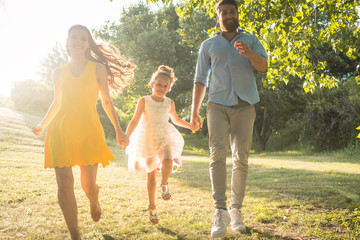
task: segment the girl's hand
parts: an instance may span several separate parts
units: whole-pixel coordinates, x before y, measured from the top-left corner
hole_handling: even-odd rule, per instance
[[[190,124],[190,131],[191,129],[194,133],[195,132],[199,130],[199,128],[193,124]]]
[[[197,131],[201,128],[203,124],[200,116],[198,113],[193,113],[192,116],[191,121],[190,123],[192,127],[191,130],[193,131]]]
[[[120,131],[121,132],[117,132],[116,135],[117,140],[119,145],[122,146],[123,150],[124,149],[129,145],[129,139],[128,137],[124,132]]]
[[[44,129],[41,124],[38,125],[32,128],[32,132],[37,136],[40,136],[42,133]]]

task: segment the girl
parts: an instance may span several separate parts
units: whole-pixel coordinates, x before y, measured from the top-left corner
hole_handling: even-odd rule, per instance
[[[81,185],[90,202],[90,211],[92,219],[96,222],[101,218],[101,209],[98,201],[99,189],[96,180],[98,166],[100,162],[104,167],[115,158],[106,144],[104,133],[96,108],[97,99],[100,91],[102,104],[115,129],[118,143],[125,148],[128,144],[128,138],[121,128],[109,93],[109,86],[116,91],[122,89],[132,79],[135,66],[120,58],[115,48],[101,44],[96,44],[90,32],[84,25],[74,25],[69,29],[66,47],[70,60],[68,64],[53,71],[54,95],[54,100],[42,122],[33,128],[34,135],[40,135],[50,123],[45,142],[45,168],[55,168],[58,190],[58,200],[72,239],[76,240],[80,238],[77,215],[77,205],[74,193],[74,180],[71,166],[79,165],[81,172]]]
[[[173,69],[167,66],[161,65],[158,69],[152,76],[150,83],[152,90],[152,95],[143,97],[139,101],[134,116],[128,126],[126,133],[130,140],[130,144],[127,148],[126,151],[129,156],[129,170],[147,171],[147,187],[149,203],[149,219],[153,224],[157,224],[159,220],[156,210],[155,201],[155,192],[157,180],[157,168],[161,166],[162,178],[161,182],[162,196],[163,200],[169,200],[171,196],[168,185],[168,180],[172,171],[173,159],[179,163],[180,157],[184,143],[182,136],[173,125],[168,122],[170,116],[172,120],[176,125],[187,128],[192,129],[191,125],[177,116],[174,102],[165,95],[170,91],[171,87],[177,79],[174,75]]]

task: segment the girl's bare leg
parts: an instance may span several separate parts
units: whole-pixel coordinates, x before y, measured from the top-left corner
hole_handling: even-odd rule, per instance
[[[168,180],[172,172],[173,166],[173,160],[170,152],[168,151],[170,150],[165,149],[165,150],[159,153],[159,157],[164,160],[162,160],[162,166],[161,170],[162,174],[161,185],[168,185]],[[163,193],[163,198],[164,200],[168,200],[171,198],[171,194],[164,194],[164,188],[162,189]],[[168,186],[167,189],[168,190],[169,190]]]
[[[72,240],[80,240],[80,234],[78,226],[77,211],[77,205],[74,192],[74,179],[71,167],[64,167],[62,168],[55,168],[56,177],[58,188],[58,198],[59,204],[64,216],[66,223],[71,235]]]
[[[161,167],[162,176],[161,185],[167,185],[169,177],[172,172],[173,162],[173,160],[170,152],[167,149],[159,153],[159,157],[164,160],[162,160],[162,169]]]
[[[172,174],[173,160],[171,159],[164,159],[162,163],[162,167],[161,170],[162,174],[161,185],[166,185],[168,184],[168,180],[170,176],[171,172]]]
[[[149,212],[150,220],[153,224],[157,224],[159,221],[158,217],[157,217],[155,201],[155,193],[157,181],[157,171],[156,169],[150,173],[147,174],[147,185],[149,204]]]
[[[147,174],[147,188],[148,192],[149,206],[150,209],[154,209],[156,208],[155,201],[155,193],[157,181],[157,170],[155,170]]]
[[[99,188],[97,184],[96,183],[97,172],[98,168],[98,164],[93,164],[95,165],[86,166],[82,166],[80,167],[81,171],[81,184],[84,191],[90,202],[90,210],[92,219],[96,222],[100,220],[101,216],[101,210],[98,199],[99,195]]]

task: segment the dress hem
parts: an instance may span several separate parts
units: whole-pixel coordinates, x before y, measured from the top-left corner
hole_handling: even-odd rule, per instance
[[[110,162],[115,160],[114,158],[113,160],[109,160],[106,162],[96,162],[84,164],[71,164],[67,165],[51,166],[44,166],[45,169],[58,168],[70,167],[79,166],[88,166],[96,164],[102,164],[103,168],[104,168],[109,165],[110,165]]]

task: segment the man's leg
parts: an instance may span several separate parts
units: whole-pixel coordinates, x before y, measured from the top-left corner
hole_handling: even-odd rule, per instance
[[[227,227],[230,222],[230,217],[228,212],[226,209],[226,158],[229,141],[229,120],[226,113],[226,107],[216,104],[208,103],[207,118],[209,133],[210,161],[210,174],[213,198],[215,207],[214,222],[211,229],[211,236],[215,238],[224,236],[227,231]]]
[[[225,108],[222,106],[217,104],[209,103],[207,110],[207,120],[209,136],[210,160],[210,174],[214,204],[215,208],[219,208],[226,209],[226,158],[229,142],[229,129],[230,131],[229,119],[227,116]]]
[[[234,231],[245,232],[246,228],[242,220],[240,211],[245,194],[246,184],[248,172],[248,158],[251,147],[252,140],[253,126],[255,118],[255,107],[246,103],[241,103],[237,106],[232,107],[230,134],[230,143],[232,151],[233,167],[232,173],[230,211],[231,221],[231,226]]]
[[[248,157],[250,152],[252,141],[253,127],[256,114],[254,106],[245,103],[241,103],[233,108],[232,114],[230,118],[230,143],[232,151],[233,167],[232,174],[231,191],[231,195],[230,208],[241,208],[245,193],[247,177],[248,173]]]

